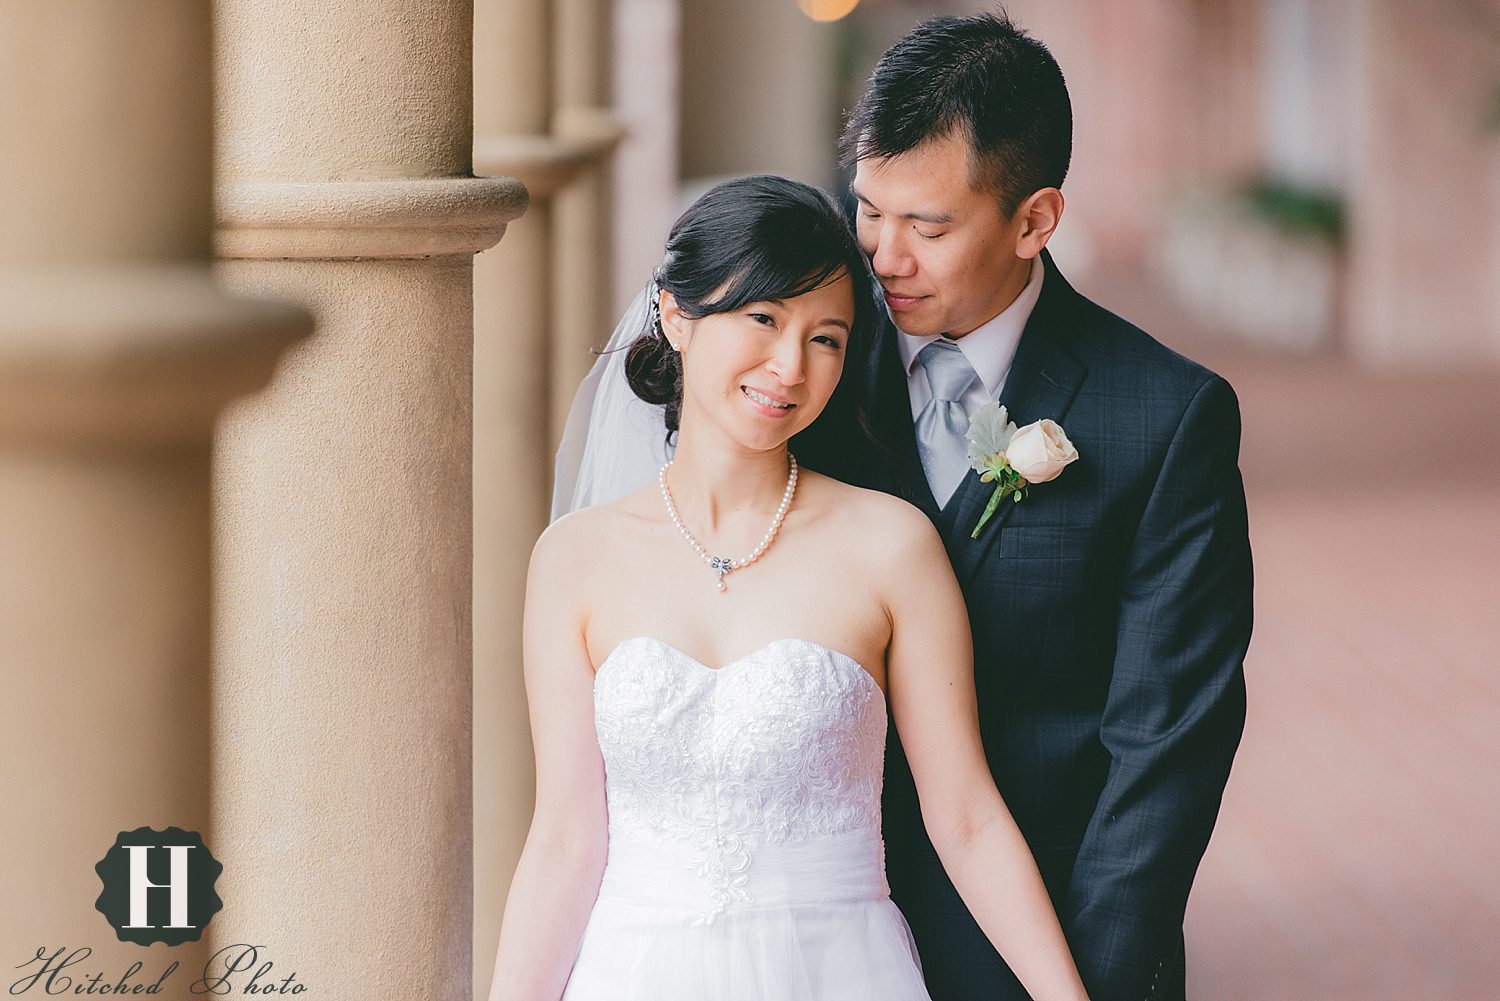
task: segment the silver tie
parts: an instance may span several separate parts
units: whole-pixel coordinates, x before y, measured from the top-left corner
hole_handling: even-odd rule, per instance
[[[940,508],[945,506],[969,469],[966,437],[968,419],[962,400],[964,392],[978,375],[955,343],[940,338],[928,344],[919,352],[918,359],[925,371],[932,397],[917,417],[915,428],[920,459],[934,497]]]

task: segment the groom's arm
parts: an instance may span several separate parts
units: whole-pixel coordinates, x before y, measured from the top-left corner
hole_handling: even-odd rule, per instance
[[[1061,915],[1092,1001],[1138,1001],[1146,996],[1161,960],[1176,946],[1190,885],[1208,841],[1244,723],[1245,698],[1242,662],[1250,637],[1252,575],[1243,487],[1238,467],[1240,421],[1236,397],[1226,381],[1213,375],[1188,403],[1167,452],[1130,550],[1120,602],[1116,656],[1100,736],[1112,759],[1106,783],[1082,842]]]

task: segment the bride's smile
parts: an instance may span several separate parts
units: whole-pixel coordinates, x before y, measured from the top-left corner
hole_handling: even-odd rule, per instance
[[[756,404],[759,410],[773,417],[780,418],[797,405],[788,401],[781,400],[747,386],[742,386],[741,390],[752,402]]]

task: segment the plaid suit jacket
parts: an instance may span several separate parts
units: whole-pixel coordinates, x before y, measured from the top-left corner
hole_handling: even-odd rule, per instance
[[[1034,852],[1093,1001],[1182,998],[1182,925],[1189,888],[1210,835],[1245,719],[1243,660],[1251,630],[1252,567],[1238,454],[1240,427],[1237,399],[1226,381],[1076,293],[1046,255],[1043,291],[1022,336],[1000,400],[1019,426],[1047,417],[1061,423],[1081,455],[1056,481],[1035,486],[1022,504],[1004,503],[977,540],[969,538],[992,488],[971,474],[942,511],[935,506],[917,456],[906,380],[889,325],[880,331],[861,386],[866,408],[890,455],[843,430],[797,443],[813,468],[903,497],[926,512],[942,534],[969,608],[983,741],[995,780]],[[959,901],[923,830],[912,780],[894,730],[887,757],[884,815],[891,894],[913,927],[934,1001],[1017,1001],[1028,997]]]

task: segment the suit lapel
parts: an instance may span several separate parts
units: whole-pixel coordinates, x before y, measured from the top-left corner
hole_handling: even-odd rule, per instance
[[[1020,427],[1042,419],[1052,419],[1060,424],[1088,371],[1066,348],[1076,331],[1071,318],[1077,295],[1059,273],[1044,250],[1045,277],[1041,296],[1027,323],[998,402],[1007,408],[1009,418]],[[970,536],[994,490],[993,484],[981,483],[977,474],[968,475],[950,505],[955,511],[944,535],[959,583],[966,587],[999,535],[1005,523],[1020,505],[1004,499],[976,541]]]

